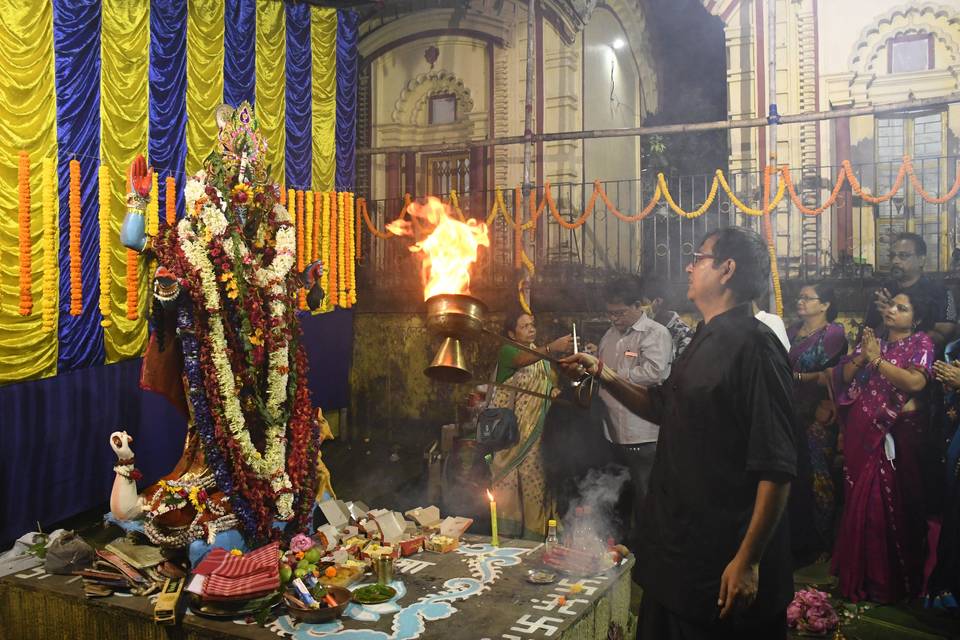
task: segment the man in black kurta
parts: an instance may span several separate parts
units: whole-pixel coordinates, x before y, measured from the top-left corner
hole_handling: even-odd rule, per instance
[[[599,376],[602,385],[640,415],[662,425],[649,493],[640,520],[637,575],[644,592],[638,636],[641,640],[680,638],[781,638],[786,636],[785,609],[793,594],[788,528],[781,518],[796,465],[796,434],[793,418],[790,365],[776,335],[752,315],[750,301],[762,293],[770,273],[766,248],[760,236],[737,227],[715,232],[705,239],[687,270],[690,283],[688,295],[705,317],[692,342],[676,362],[669,378],[661,386],[645,389],[628,383],[596,359],[578,353],[567,359],[569,368],[583,367]]]

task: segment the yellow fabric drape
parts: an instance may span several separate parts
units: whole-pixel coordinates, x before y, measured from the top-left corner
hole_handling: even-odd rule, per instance
[[[111,284],[112,326],[103,329],[107,363],[141,355],[147,344],[148,277],[145,266],[141,263],[138,297],[138,320],[128,320],[126,316],[126,248],[119,242],[119,232],[126,210],[127,168],[136,155],[147,151],[148,133],[149,2],[130,2],[126,0],[102,0],[101,69],[101,161],[110,167],[112,248],[111,255]]]
[[[56,332],[43,331],[41,307],[43,274],[43,224],[41,191],[43,160],[57,157],[53,19],[51,3],[26,3],[4,0],[0,4],[0,383],[56,374],[58,339]],[[25,149],[30,155],[31,214],[30,227],[33,312],[27,316],[19,316],[18,193],[18,153]]]
[[[282,184],[285,180],[285,70],[286,50],[285,3],[271,0],[256,0],[256,96],[255,111],[268,146],[268,164],[272,165],[270,178]]]
[[[201,169],[202,163],[211,150],[218,134],[218,128],[214,114],[216,107],[223,102],[224,32],[224,2],[220,0],[189,0],[187,7],[187,87],[186,96],[187,120],[186,131],[187,153],[186,174],[192,175]]]
[[[334,190],[335,166],[336,88],[336,40],[338,19],[336,9],[311,8],[312,88],[312,177],[314,190],[326,192]]]

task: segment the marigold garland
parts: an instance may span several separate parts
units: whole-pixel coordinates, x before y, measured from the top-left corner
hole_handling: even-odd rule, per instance
[[[101,326],[108,327],[112,325],[110,318],[111,312],[110,296],[111,280],[111,249],[110,242],[112,237],[111,216],[111,198],[110,171],[107,165],[101,164],[98,171],[99,223],[100,230],[99,245],[99,309],[102,316]]]
[[[311,261],[317,261],[320,257],[321,227],[322,218],[323,200],[322,193],[318,191],[313,194],[314,205],[313,203],[313,244],[311,250]]]
[[[296,190],[296,239],[297,267],[298,273],[302,273],[305,267],[304,257],[304,192],[301,190]],[[307,309],[306,298],[306,289],[301,285],[298,289],[298,305],[301,310]]]
[[[770,184],[772,177],[776,170],[768,164],[764,171],[763,198],[764,207],[763,222],[771,265],[771,276],[773,284],[776,314],[782,316],[783,312],[782,290],[778,271],[777,260],[770,214],[771,207],[767,206],[770,196]],[[778,193],[782,195],[783,191],[783,181],[780,181]]]
[[[176,222],[176,182],[174,176],[168,176],[165,180],[165,223],[168,225],[174,225]]]
[[[330,247],[329,243],[330,229],[330,225],[331,201],[328,193],[321,193],[322,205],[322,213],[321,220],[322,240],[320,246],[320,258],[324,265],[323,286],[325,294],[321,309],[323,311],[330,311],[330,290],[329,285],[330,259]]]
[[[307,190],[304,194],[304,246],[305,254],[304,259],[305,267],[313,262],[313,248],[314,240],[313,236],[314,220],[314,195],[312,190]]]
[[[285,207],[287,203],[287,195],[285,185],[281,183],[279,186],[279,203]]]
[[[43,229],[43,297],[42,324],[43,330],[49,332],[55,328],[57,316],[58,280],[57,231],[59,226],[55,206],[56,165],[52,159],[45,158],[42,165],[42,186],[41,194]]]
[[[31,226],[30,209],[31,205],[30,182],[30,159],[28,153],[22,150],[19,154],[18,177],[18,195],[19,267],[19,314],[25,316],[31,313],[33,304],[32,295],[32,265]]]
[[[355,195],[351,192],[351,203],[355,225],[355,262],[359,262],[362,258],[362,238],[361,217],[356,207]]]
[[[344,219],[347,213],[344,209],[343,204],[343,191],[337,192],[337,211],[341,212],[337,217],[337,289],[340,295],[336,300],[342,310],[347,308],[347,288],[346,277],[347,273],[346,256],[346,242],[344,242]]]
[[[129,320],[137,320],[139,316],[138,311],[139,268],[139,253],[129,248],[126,253],[126,318]]]
[[[328,289],[330,305],[331,309],[337,305],[338,301],[338,272],[337,235],[338,223],[337,192],[332,190],[329,194],[330,204],[330,224],[328,232],[329,255],[328,272],[329,276],[328,281]]]
[[[345,196],[347,208],[347,219],[345,226],[347,237],[347,246],[348,256],[347,265],[348,273],[347,277],[348,291],[348,307],[352,307],[357,302],[356,283],[356,257],[354,241],[354,221],[355,217],[354,200],[354,194],[348,191]]]
[[[150,193],[150,199],[147,205],[145,213],[146,234],[152,238],[156,237],[159,231],[159,194],[158,173],[153,171]]]
[[[70,271],[70,290],[71,296],[70,315],[77,316],[82,313],[82,276],[81,233],[81,171],[80,162],[74,159],[69,162],[70,187],[69,198],[69,220],[70,224],[69,235]]]

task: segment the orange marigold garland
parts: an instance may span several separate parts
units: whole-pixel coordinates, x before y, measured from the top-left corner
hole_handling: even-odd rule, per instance
[[[301,190],[297,190],[295,203],[296,207],[296,231],[297,253],[297,265],[298,273],[302,273],[305,267],[304,260],[304,192]],[[301,286],[298,290],[298,303],[301,310],[306,309],[306,290]]]
[[[59,227],[55,207],[56,165],[52,159],[48,158],[43,160],[42,169],[42,180],[41,195],[43,230],[43,269],[42,326],[44,331],[52,331],[56,325],[58,289],[57,254],[57,231]]]
[[[69,196],[69,225],[70,283],[70,315],[77,316],[81,314],[83,309],[82,301],[81,224],[81,171],[80,162],[74,159],[69,162],[70,187]]]
[[[339,214],[337,218],[337,262],[338,284],[338,303],[341,308],[347,308],[346,275],[346,260],[345,223],[346,212],[344,206],[344,192],[338,192],[338,210]]]
[[[346,214],[345,228],[346,238],[346,267],[347,271],[346,278],[348,290],[348,308],[353,306],[357,301],[355,277],[355,260],[354,235],[354,217],[355,217],[353,192],[345,192]]]
[[[145,214],[146,216],[145,223],[147,235],[152,238],[156,237],[159,231],[159,195],[158,172],[153,172],[150,194],[150,199],[147,205]]]
[[[287,202],[287,195],[284,184],[279,184],[279,201],[281,205],[286,206]]]
[[[338,249],[337,242],[337,220],[338,216],[337,201],[337,192],[333,191],[329,193],[331,213],[330,211],[330,225],[328,238],[329,248],[329,260],[328,271],[329,275],[328,288],[331,309],[338,304],[337,249]]]
[[[165,221],[167,225],[174,225],[176,222],[176,182],[174,176],[168,176],[165,181],[165,195],[166,199],[165,212]]]
[[[331,200],[328,193],[321,193],[322,206],[321,225],[322,240],[320,246],[320,258],[324,266],[324,273],[322,277],[322,285],[325,295],[321,309],[325,312],[330,310],[329,280],[330,262],[330,247],[329,243],[330,227]]]
[[[99,309],[102,316],[101,326],[108,327],[112,325],[110,318],[111,312],[110,296],[111,282],[111,264],[110,241],[112,237],[111,216],[111,199],[110,172],[108,166],[101,164],[98,171],[100,236],[99,241],[99,266],[100,282]]]
[[[30,158],[26,151],[21,151],[19,155],[18,178],[18,195],[19,201],[18,214],[19,236],[19,314],[25,316],[31,313],[33,304],[32,295],[32,258],[30,209],[31,205],[30,182]]]
[[[126,256],[126,318],[129,320],[137,320],[139,316],[138,314],[139,260],[139,253],[131,249],[127,249]]]
[[[355,261],[358,262],[362,259],[362,248],[361,217],[356,209],[354,194],[351,194],[351,203],[354,215],[355,223]]]

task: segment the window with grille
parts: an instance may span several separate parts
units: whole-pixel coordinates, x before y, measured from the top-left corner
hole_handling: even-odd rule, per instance
[[[894,38],[889,41],[888,66],[889,73],[903,73],[933,69],[934,43],[931,34],[918,34],[920,35],[900,36]]]

